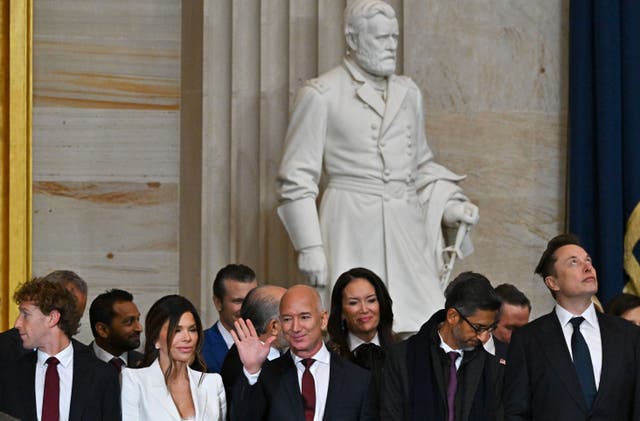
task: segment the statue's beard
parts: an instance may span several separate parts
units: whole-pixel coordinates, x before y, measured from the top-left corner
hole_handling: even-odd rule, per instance
[[[354,52],[354,59],[359,66],[368,73],[378,77],[387,77],[391,75],[395,72],[396,60],[395,52],[391,53],[386,51],[380,53],[367,48],[361,48]]]

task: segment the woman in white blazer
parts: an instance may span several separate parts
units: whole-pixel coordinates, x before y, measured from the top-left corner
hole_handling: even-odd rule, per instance
[[[221,377],[217,374],[207,373],[200,354],[202,343],[202,324],[195,307],[184,297],[177,295],[168,295],[155,302],[147,314],[145,322],[146,341],[144,356],[140,368],[135,369],[125,368],[122,372],[122,391],[121,396],[123,421],[180,421],[184,420],[203,421],[222,421],[226,419],[226,399]]]

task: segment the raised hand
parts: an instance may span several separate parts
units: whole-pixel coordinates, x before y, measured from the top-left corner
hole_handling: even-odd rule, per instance
[[[240,359],[245,369],[251,374],[258,372],[261,368],[269,353],[270,345],[277,337],[270,335],[264,342],[260,339],[250,319],[244,320],[240,318],[234,322],[235,329],[230,332],[237,347]]]

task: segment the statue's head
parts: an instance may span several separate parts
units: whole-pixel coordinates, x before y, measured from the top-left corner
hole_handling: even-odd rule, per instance
[[[399,32],[395,11],[390,5],[381,0],[352,0],[345,10],[344,19],[348,55],[365,71],[375,76],[384,77],[394,74],[396,63],[396,56]]]

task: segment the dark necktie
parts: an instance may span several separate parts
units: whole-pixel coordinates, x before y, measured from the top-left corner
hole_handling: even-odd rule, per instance
[[[589,350],[586,342],[580,331],[580,325],[585,319],[582,317],[574,317],[569,321],[573,326],[573,333],[571,338],[571,342],[573,361],[586,403],[587,408],[591,409],[596,393],[596,389],[592,363]]]
[[[450,365],[449,382],[447,388],[448,419],[448,421],[453,421],[455,416],[455,400],[457,385],[457,371],[455,363],[460,356],[459,352],[451,351],[448,354],[450,361]]]
[[[114,357],[108,362],[116,368],[118,372],[121,372],[122,368],[124,365],[125,364],[123,360],[117,357]]]
[[[42,414],[41,421],[59,421],[59,392],[60,394],[59,377],[57,367],[59,360],[54,357],[50,357],[46,360],[47,366],[45,377],[43,400]]]
[[[301,361],[305,368],[302,377],[302,394],[305,418],[306,421],[313,421],[315,410],[316,397],[315,388],[315,382],[310,370],[311,365],[316,361],[310,357]]]
[[[362,367],[370,370],[374,370],[377,366],[382,364],[384,360],[384,352],[381,347],[375,344],[371,343],[364,343],[354,349],[353,353],[354,357],[354,362]]]

